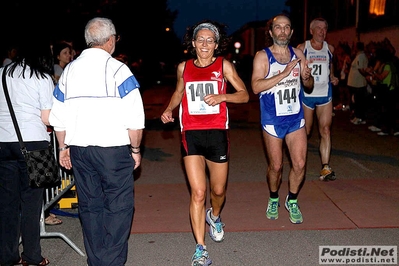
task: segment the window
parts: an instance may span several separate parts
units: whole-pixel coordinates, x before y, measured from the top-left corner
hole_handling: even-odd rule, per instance
[[[385,12],[386,0],[370,0],[369,10],[369,14],[372,15],[381,16],[385,14]]]

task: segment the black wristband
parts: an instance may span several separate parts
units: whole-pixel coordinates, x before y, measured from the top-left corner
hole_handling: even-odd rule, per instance
[[[67,145],[61,148],[58,148],[58,151],[63,151],[69,149],[69,146]]]
[[[134,154],[139,154],[140,152],[140,146],[136,147],[132,146],[130,146],[131,152]]]

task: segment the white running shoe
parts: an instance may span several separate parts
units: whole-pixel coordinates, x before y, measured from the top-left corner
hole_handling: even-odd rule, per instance
[[[206,221],[209,225],[210,229],[209,230],[209,234],[212,240],[216,242],[220,242],[223,241],[224,237],[224,232],[223,228],[225,225],[225,224],[221,222],[221,219],[219,215],[219,218],[215,221],[213,221],[211,217],[212,209],[213,208],[209,208],[206,212]]]
[[[380,132],[381,130],[381,129],[373,125],[371,126],[370,126],[367,128],[373,132]]]

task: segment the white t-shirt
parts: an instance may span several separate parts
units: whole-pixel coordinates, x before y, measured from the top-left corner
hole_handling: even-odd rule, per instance
[[[61,75],[63,71],[63,69],[60,65],[56,64],[55,64],[53,68],[54,70],[54,75],[58,76],[62,76]]]

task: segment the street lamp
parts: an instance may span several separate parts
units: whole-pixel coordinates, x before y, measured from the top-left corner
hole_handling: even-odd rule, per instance
[[[235,48],[235,53],[238,54],[239,52],[239,48],[241,47],[241,43],[240,42],[236,42],[235,41],[234,46],[236,49]]]

